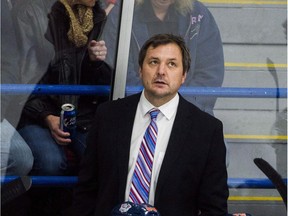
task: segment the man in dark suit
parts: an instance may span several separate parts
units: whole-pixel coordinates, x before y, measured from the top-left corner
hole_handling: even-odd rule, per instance
[[[221,122],[185,100],[177,91],[184,82],[191,62],[189,53],[182,38],[168,34],[160,34],[152,37],[144,44],[139,55],[140,75],[145,89],[141,93],[103,104],[98,108],[94,124],[87,138],[87,149],[81,165],[79,176],[79,183],[76,187],[73,205],[68,215],[87,215],[108,216],[115,205],[127,201],[147,202],[155,206],[162,216],[190,215],[218,216],[227,214],[227,200],[228,196],[227,175],[225,160],[226,151],[223,139],[223,130]],[[159,112],[152,134],[156,143],[155,151],[152,156],[153,168],[149,175],[148,194],[147,201],[139,195],[130,196],[132,192],[138,191],[134,182],[134,171],[145,165],[138,165],[139,155],[144,155],[141,140],[150,121],[149,111],[156,108]]]

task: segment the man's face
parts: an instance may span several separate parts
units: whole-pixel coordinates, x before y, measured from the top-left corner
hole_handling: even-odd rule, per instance
[[[175,3],[175,0],[151,0],[151,2],[154,8],[155,7],[159,9],[168,9],[171,4]]]
[[[77,3],[88,7],[94,7],[95,4],[97,0],[78,0]]]
[[[144,92],[146,97],[153,105],[158,106],[162,105],[172,99],[176,94],[181,85],[183,84],[186,78],[186,71],[184,74],[183,71],[182,56],[180,48],[175,43],[169,43],[171,44],[161,45],[155,48],[149,47],[146,54],[143,64],[139,71],[145,90]]]

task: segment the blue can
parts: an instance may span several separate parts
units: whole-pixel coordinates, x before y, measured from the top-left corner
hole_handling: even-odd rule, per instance
[[[65,132],[69,132],[70,134],[71,139],[75,133],[76,127],[76,113],[75,106],[72,104],[66,103],[68,104],[63,104],[61,107],[62,111],[61,109],[60,125],[60,129],[64,131]]]

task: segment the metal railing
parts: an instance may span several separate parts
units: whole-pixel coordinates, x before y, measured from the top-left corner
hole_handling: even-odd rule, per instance
[[[1,94],[17,95],[22,94],[50,94],[73,95],[90,95],[97,94],[102,96],[105,95],[110,95],[111,87],[107,85],[101,85],[97,86],[91,85],[44,85],[22,84],[2,84],[0,86]],[[215,97],[226,97],[249,98],[287,98],[287,88],[250,88],[228,87],[181,87],[179,91],[182,95],[209,96],[208,97],[214,96]],[[141,91],[143,87],[139,86],[126,86],[126,95],[130,95]]]
[[[78,176],[30,176],[32,180],[32,186],[39,186],[43,187],[47,186],[56,187],[72,187],[77,184],[78,180]],[[257,189],[261,188],[270,189],[276,188],[275,187],[272,182],[268,179],[264,178],[228,178],[228,187],[231,188],[244,188]],[[4,184],[9,182],[19,177],[20,176],[1,176],[1,184]],[[283,179],[283,181],[287,186],[287,179]]]
[[[47,94],[54,95],[52,94],[71,95],[91,95],[95,94],[103,96],[105,95],[109,95],[111,91],[111,87],[106,85],[101,86],[83,85],[44,85],[22,84],[2,84],[0,86],[1,94],[15,95],[28,94]],[[182,87],[179,92],[183,95],[210,96],[218,97],[253,98],[287,98],[287,88],[250,88],[216,87]],[[45,186],[62,187],[73,186],[78,182],[78,178],[75,176],[31,176],[32,180],[32,185],[37,186]],[[255,178],[228,178],[228,184],[229,188],[276,188],[269,179]],[[142,86],[126,86],[126,95],[130,95],[142,91]],[[1,176],[1,184],[4,184],[18,177],[16,176]],[[283,179],[283,180],[287,186],[287,179]]]

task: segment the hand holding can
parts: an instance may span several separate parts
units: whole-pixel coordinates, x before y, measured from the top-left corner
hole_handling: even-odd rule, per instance
[[[70,134],[70,138],[72,139],[76,132],[76,113],[75,106],[72,104],[66,103],[61,106],[62,111],[61,109],[60,124],[60,129],[64,131],[65,132],[69,132]]]

